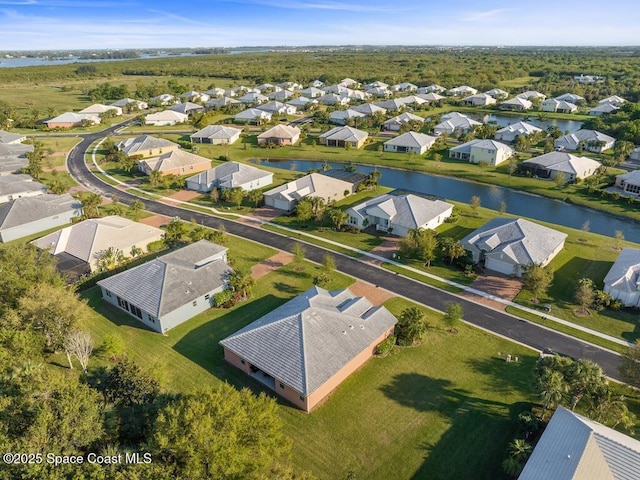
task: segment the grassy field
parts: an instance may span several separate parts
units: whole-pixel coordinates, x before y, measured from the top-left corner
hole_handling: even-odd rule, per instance
[[[385,359],[375,358],[348,379],[327,401],[311,414],[305,414],[281,402],[280,414],[294,445],[293,460],[298,470],[310,470],[321,479],[344,478],[348,471],[354,471],[358,478],[376,479],[439,478],[497,478],[500,474],[500,463],[507,444],[514,434],[516,414],[530,407],[532,399],[529,379],[535,358],[528,350],[466,326],[456,335],[447,334],[437,315],[429,313],[430,331],[422,347],[400,350]],[[219,341],[309,287],[318,267],[308,264],[304,272],[285,267],[259,280],[253,299],[230,310],[212,309],[177,327],[164,336],[142,328],[134,319],[101,301],[96,287],[83,295],[95,313],[85,321],[98,343],[108,334],[117,334],[125,341],[127,355],[161,379],[163,387],[175,391],[192,391],[226,381],[238,387],[247,386],[260,392],[261,386],[224,362]],[[405,300],[393,299],[386,304],[396,315],[409,305]],[[331,289],[347,286],[353,280],[336,274]],[[521,362],[508,364],[502,359],[506,353],[519,356]],[[464,462],[450,462],[449,458],[465,458]],[[98,359],[93,366],[104,364],[106,360]]]

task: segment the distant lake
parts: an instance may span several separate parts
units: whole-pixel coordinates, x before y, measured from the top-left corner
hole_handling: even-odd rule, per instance
[[[81,59],[77,56],[61,57],[24,57],[6,58],[0,57],[0,68],[9,68],[35,66],[43,66],[58,65],[76,63],[88,63],[107,62],[133,60],[140,60],[156,58],[177,57],[183,57],[196,56],[195,54],[189,53],[173,54],[166,52],[161,52],[157,54],[141,54],[139,58],[131,59]]]

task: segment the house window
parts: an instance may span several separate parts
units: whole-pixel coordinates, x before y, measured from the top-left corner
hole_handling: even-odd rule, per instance
[[[282,389],[284,389],[285,388],[283,383],[279,383],[279,387]]]
[[[112,297],[111,292],[107,290],[105,290],[105,292],[106,296],[111,297]]]
[[[204,297],[205,300],[209,300],[210,298],[210,294],[206,294]]]
[[[195,306],[193,307],[197,306],[197,301],[194,300],[192,303],[192,306]]]
[[[129,309],[129,305],[127,301],[122,299],[119,297],[117,297],[117,302],[119,307],[123,309],[128,311]]]
[[[156,319],[157,318],[151,315],[148,315],[148,319],[151,323],[155,323]]]
[[[132,314],[141,319],[142,319],[142,313],[140,309],[136,306],[132,304],[130,304],[130,310]]]
[[[245,364],[245,360],[241,359],[241,364],[245,365],[243,364]]]
[[[300,395],[299,398],[302,402],[303,401],[305,400],[304,396]]]

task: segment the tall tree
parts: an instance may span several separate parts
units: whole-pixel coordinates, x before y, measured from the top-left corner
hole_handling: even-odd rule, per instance
[[[479,196],[472,196],[470,203],[470,206],[472,211],[475,216],[479,216],[479,209],[481,205],[481,200]]]
[[[443,237],[440,242],[442,253],[449,258],[449,263],[453,264],[456,259],[466,256],[467,253],[464,247],[460,242],[456,240],[451,237]]]
[[[533,295],[533,299],[537,301],[539,297],[546,294],[552,283],[554,274],[553,269],[549,266],[544,267],[540,264],[536,263],[531,263],[523,268],[522,276],[524,288],[530,291]]]
[[[334,208],[329,211],[328,215],[336,231],[340,231],[347,221],[349,216],[346,212],[338,208]]]
[[[102,204],[103,198],[99,193],[89,192],[82,196],[81,201],[83,209],[84,214],[84,218],[95,218],[100,217],[100,213],[98,207]]]
[[[397,340],[399,345],[406,346],[410,346],[419,345],[424,337],[428,329],[425,312],[419,308],[415,307],[410,307],[402,311],[398,319],[398,323],[396,327]]]
[[[93,343],[91,335],[88,331],[75,330],[68,333],[64,341],[63,345],[70,367],[73,368],[72,357],[75,357],[79,362],[84,373],[86,373],[89,359],[93,351]]]
[[[278,415],[276,402],[262,393],[257,398],[247,389],[237,390],[226,383],[218,388],[184,396],[163,409],[158,416],[151,446],[159,459],[173,468],[179,478],[213,478],[223,480],[271,478],[270,472],[281,462],[287,459],[290,451],[290,441],[282,434],[282,423]]]
[[[141,200],[137,199],[132,201],[128,208],[129,213],[134,220],[137,221],[140,217],[145,208],[144,204]]]
[[[460,303],[449,303],[447,305],[445,313],[443,318],[446,324],[449,326],[448,331],[452,333],[457,333],[457,327],[461,322],[463,318],[464,314],[463,308]]]
[[[242,301],[251,297],[255,285],[255,281],[252,276],[249,269],[236,268],[230,276],[230,283],[235,293],[237,300]]]
[[[313,213],[312,205],[309,199],[303,197],[298,203],[295,210],[296,216],[300,222],[304,227],[307,223],[312,217]]]

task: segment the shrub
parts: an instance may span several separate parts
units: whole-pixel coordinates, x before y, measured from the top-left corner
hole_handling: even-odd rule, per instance
[[[386,356],[391,353],[396,342],[396,335],[391,335],[381,342],[376,348],[376,354],[382,356]]]
[[[147,250],[150,252],[155,252],[161,250],[165,248],[164,241],[162,240],[158,240],[152,242],[147,245]]]
[[[214,294],[213,301],[215,306],[223,308],[229,308],[233,306],[234,300],[234,293],[231,289],[226,289],[221,292]]]

